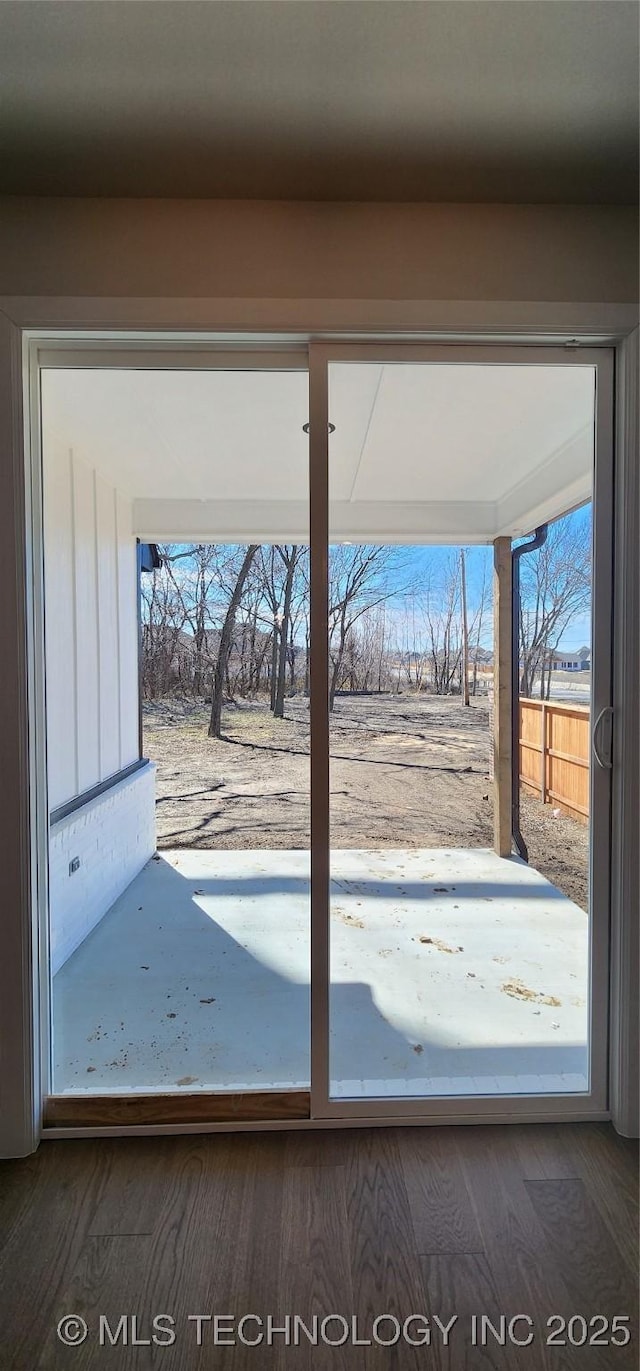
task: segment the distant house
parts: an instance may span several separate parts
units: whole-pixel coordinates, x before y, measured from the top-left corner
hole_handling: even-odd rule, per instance
[[[551,660],[551,665],[553,670],[569,671],[590,671],[590,649],[587,647],[583,647],[574,652],[567,651],[560,648],[553,653]]]
[[[469,660],[471,664],[477,664],[479,668],[488,667],[492,667],[493,663],[493,652],[480,646],[476,648],[470,646],[469,653]]]

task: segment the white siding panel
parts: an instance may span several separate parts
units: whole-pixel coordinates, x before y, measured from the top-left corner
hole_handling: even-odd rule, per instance
[[[94,472],[88,464],[74,454],[73,463],[76,630],[77,729],[78,763],[78,788],[80,793],[94,785],[101,779],[100,753],[100,689],[95,514]]]
[[[120,686],[116,525],[116,499],[114,490],[96,475],[95,491],[96,501],[96,551],[98,610],[98,637],[100,674],[99,715],[101,779],[113,774],[120,769]]]
[[[118,595],[120,687],[120,764],[123,768],[139,757],[139,679],[138,648],[139,640],[137,584],[137,559],[136,542],[131,530],[131,503],[118,493],[116,503],[117,527]]]
[[[52,449],[47,445],[45,433],[43,495],[45,554],[45,619],[48,776],[50,807],[56,807],[78,791],[77,772],[75,637],[75,591],[73,549],[72,468],[70,451]]]
[[[49,805],[53,810],[137,760],[139,753],[138,718],[139,673],[138,660],[138,585],[136,540],[132,530],[132,503],[97,473],[90,460],[56,441],[55,423],[47,418],[47,387],[43,389],[43,451],[46,671]]]

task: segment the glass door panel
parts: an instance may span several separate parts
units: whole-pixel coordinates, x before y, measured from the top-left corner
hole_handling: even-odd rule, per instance
[[[306,356],[262,362],[259,354],[243,363],[207,367],[47,367],[42,374],[49,831],[49,932],[52,1016],[52,1088],[54,1095],[309,1092],[309,839],[308,378]]]
[[[337,1115],[459,1111],[542,1102],[602,1098],[607,890],[608,770],[591,765],[593,722],[609,701],[610,523],[604,474],[610,460],[609,353],[573,358],[545,349],[406,349],[326,347],[328,502],[329,895],[326,1112]],[[516,652],[512,652],[512,579],[515,562],[521,572]],[[511,559],[539,528],[539,545]]]

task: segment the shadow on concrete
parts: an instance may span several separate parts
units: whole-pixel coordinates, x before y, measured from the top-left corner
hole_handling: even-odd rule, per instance
[[[161,859],[151,861],[53,979],[54,1090],[157,1090],[298,1087],[309,1083],[310,1018],[308,879],[291,875],[193,879]],[[389,1095],[396,1080],[399,1094],[423,1093],[425,1078],[449,1078],[453,1095],[457,1078],[549,1075],[585,1071],[585,1044],[550,1046],[534,1042],[477,1046],[457,1044],[429,1018],[428,985],[414,1025],[401,1032],[381,1013],[370,984],[356,979],[331,984],[331,1076],[338,1081],[383,1081]],[[364,900],[405,896],[431,903],[442,898],[430,882],[389,880],[335,881],[336,889],[361,894]],[[241,940],[253,923],[258,935],[271,919],[279,933],[262,959]],[[500,886],[500,895],[519,900],[544,895],[551,900],[565,898],[547,884]],[[490,899],[491,884],[466,882],[447,888],[457,901]],[[216,918],[216,903],[224,902],[228,924],[235,899],[244,901],[236,939]],[[295,916],[280,903],[293,897],[304,903]],[[412,1009],[404,1004],[405,1025]]]

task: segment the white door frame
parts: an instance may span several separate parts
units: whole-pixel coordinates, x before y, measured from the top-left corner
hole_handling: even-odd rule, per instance
[[[609,996],[611,772],[593,763],[590,770],[589,932],[589,1002],[590,1088],[585,1094],[435,1097],[331,1098],[329,1079],[330,1026],[330,932],[328,914],[330,895],[330,831],[328,755],[329,728],[327,695],[320,685],[329,675],[326,579],[327,574],[329,423],[328,369],[331,362],[409,363],[461,365],[593,366],[596,378],[593,498],[593,544],[592,643],[600,642],[598,652],[593,651],[591,722],[612,703],[611,647],[612,643],[613,481],[613,351],[609,348],[560,348],[523,345],[427,345],[366,342],[361,344],[328,343],[312,344],[310,351],[310,390],[313,421],[310,435],[311,501],[311,680],[316,686],[311,722],[312,785],[312,998],[312,1115],[324,1119],[408,1117],[457,1119],[476,1122],[499,1111],[513,1117],[536,1114],[541,1118],[586,1116],[603,1117],[608,1109],[608,1008]],[[323,761],[313,763],[314,754]]]
[[[0,841],[5,892],[4,954],[0,970],[0,1039],[6,1048],[1,1063],[2,1114],[0,1156],[26,1155],[38,1145],[41,1130],[42,1082],[40,1067],[38,889],[35,883],[34,804],[39,782],[33,744],[33,711],[39,690],[32,632],[32,547],[28,487],[25,483],[25,458],[30,455],[28,352],[33,339],[63,344],[93,342],[100,347],[136,342],[158,347],[192,345],[215,342],[247,347],[270,342],[276,348],[327,336],[441,341],[609,344],[617,351],[617,463],[622,476],[616,495],[616,566],[619,586],[637,575],[637,542],[633,542],[629,500],[634,488],[634,438],[637,434],[636,311],[633,306],[517,303],[353,301],[102,300],[6,297],[0,301],[0,439],[4,456],[0,468],[0,577],[5,593],[5,652],[0,674],[3,728],[0,755],[5,783]],[[625,748],[619,748],[614,813],[613,983],[619,990],[612,1003],[611,1037],[615,1047],[612,1111],[623,1132],[635,1133],[634,1096],[638,1055],[635,1029],[637,989],[628,950],[638,938],[630,895],[637,895],[637,855],[633,803],[636,783],[637,723],[625,668],[637,660],[637,625],[617,598],[616,704],[625,709]],[[163,1128],[167,1132],[199,1131],[190,1125]],[[309,1125],[323,1127],[330,1121],[316,1120]],[[209,1125],[211,1132],[229,1125]]]

